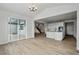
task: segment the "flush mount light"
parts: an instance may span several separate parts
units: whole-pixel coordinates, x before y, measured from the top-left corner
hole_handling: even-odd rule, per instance
[[[29,7],[29,10],[32,12],[34,12],[38,10],[38,9],[35,5],[31,5],[33,6]]]

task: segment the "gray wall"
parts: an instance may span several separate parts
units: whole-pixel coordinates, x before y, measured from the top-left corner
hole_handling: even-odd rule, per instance
[[[27,38],[34,38],[34,20],[32,19],[28,19],[27,22]]]

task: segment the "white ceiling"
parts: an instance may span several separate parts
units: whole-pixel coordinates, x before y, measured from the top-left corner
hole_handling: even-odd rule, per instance
[[[34,3],[36,4],[32,3],[38,7],[38,11],[34,13],[32,13],[29,11],[29,7],[33,4],[31,3],[0,3],[0,9],[9,11],[21,14],[26,16],[33,17],[37,14],[41,12],[47,8],[53,7],[52,8],[63,5],[68,5],[68,4],[56,3]],[[69,4],[69,5],[70,5],[71,4]]]
[[[43,22],[41,23],[45,22],[49,22],[60,21],[69,20],[76,19],[76,11],[75,11],[73,12],[72,12],[60,15],[49,17],[38,20],[36,21],[39,22]]]

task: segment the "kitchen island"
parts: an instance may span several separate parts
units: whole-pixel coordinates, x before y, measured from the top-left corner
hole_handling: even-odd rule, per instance
[[[46,32],[46,38],[49,38],[57,40],[62,41],[64,37],[63,34],[63,32]]]

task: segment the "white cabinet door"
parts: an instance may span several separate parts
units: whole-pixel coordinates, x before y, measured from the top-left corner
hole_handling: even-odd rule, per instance
[[[62,32],[60,32],[56,33],[55,41],[56,40],[57,40],[61,41],[63,38]]]
[[[47,32],[46,35],[47,38],[51,38],[54,39],[55,35],[54,31],[53,33],[51,32]]]

